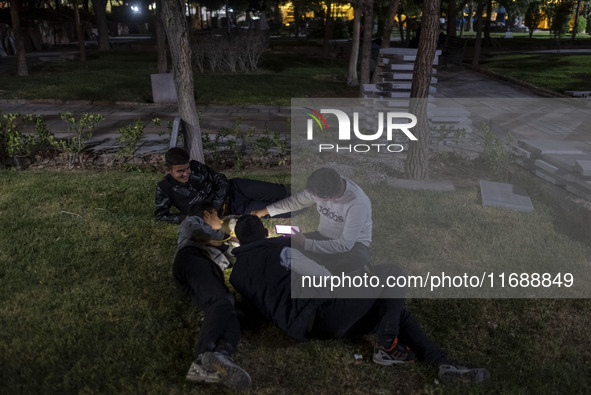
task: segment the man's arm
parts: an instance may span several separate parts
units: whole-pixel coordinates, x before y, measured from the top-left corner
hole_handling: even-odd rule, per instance
[[[156,189],[155,206],[155,216],[158,220],[171,223],[178,224],[182,222],[185,219],[186,215],[182,214],[171,214],[170,209],[172,205],[171,201],[167,194],[163,191],[159,184]]]
[[[303,191],[284,199],[269,205],[264,209],[252,213],[260,217],[268,214],[272,217],[276,215],[292,212],[314,205],[315,201],[310,193],[306,191]]]
[[[371,210],[365,206],[360,204],[357,204],[350,207],[346,214],[342,233],[338,238],[326,240],[321,240],[305,239],[304,248],[307,251],[324,254],[334,254],[347,252],[351,250],[360,237],[361,229],[368,215],[372,215],[367,210]]]
[[[200,174],[205,182],[210,182],[212,186],[212,203],[217,210],[221,209],[225,201],[229,191],[229,183],[227,178],[224,174],[215,172],[213,169],[197,161],[191,161],[192,172],[195,174]]]

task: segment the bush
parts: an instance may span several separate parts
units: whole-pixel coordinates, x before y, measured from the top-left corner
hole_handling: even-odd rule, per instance
[[[578,24],[577,31],[580,33],[584,33],[586,32],[587,22],[589,21],[582,16],[580,16],[578,20]]]
[[[238,32],[233,32],[230,36],[224,35],[204,34],[194,31],[191,37],[191,45],[193,56],[194,67],[201,72],[205,71],[207,65],[209,70],[213,72],[220,71],[228,71],[232,72],[241,71],[251,71],[257,69],[260,57],[268,45],[268,41],[262,32],[250,30],[246,30]]]

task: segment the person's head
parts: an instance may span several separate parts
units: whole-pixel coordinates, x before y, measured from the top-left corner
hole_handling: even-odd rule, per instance
[[[308,177],[306,185],[306,190],[317,197],[323,199],[332,199],[341,196],[345,190],[345,182],[337,171],[331,168],[320,168],[316,170]]]
[[[184,183],[188,182],[190,175],[191,171],[190,164],[190,155],[185,149],[177,147],[173,147],[168,150],[165,155],[165,164],[167,171],[175,180],[179,182]]]
[[[247,244],[264,239],[268,236],[268,232],[259,217],[254,215],[243,215],[237,220],[235,228],[235,234],[241,245]]]
[[[220,230],[222,227],[222,221],[219,217],[217,211],[214,206],[210,203],[205,202],[201,202],[192,206],[188,214],[192,216],[197,216],[201,218],[209,225],[215,230]]]

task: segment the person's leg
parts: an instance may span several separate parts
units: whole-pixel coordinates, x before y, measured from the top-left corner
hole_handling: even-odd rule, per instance
[[[222,271],[198,249],[190,246],[180,251],[175,258],[173,269],[174,280],[177,287],[182,294],[190,298],[191,302],[204,312],[204,319],[201,327],[197,349],[198,354],[208,351],[223,351],[230,354],[234,352],[240,336],[239,322],[234,311],[234,298],[225,285]]]
[[[272,203],[283,199],[290,196],[289,188],[281,184],[270,183],[256,180],[237,178],[230,179],[231,186],[229,195],[230,201],[230,207],[231,213],[239,215],[248,214],[252,211],[261,209]]]
[[[182,250],[176,255],[173,267],[173,275],[176,286],[182,294],[190,298],[193,303],[204,311],[204,317],[199,336],[197,348],[197,358],[191,365],[186,377],[190,382],[204,382],[215,383],[220,382],[228,387],[245,389],[251,386],[251,379],[247,372],[234,363],[230,356],[235,351],[240,335],[240,330],[238,320],[234,310],[234,299],[225,285],[222,271],[197,248],[189,247]]]
[[[371,255],[369,247],[368,247],[361,243],[356,243],[351,250],[343,253],[333,254],[319,254],[306,251],[301,251],[311,259],[324,266],[333,274],[348,273],[358,270],[363,269],[371,264]],[[314,240],[327,240],[327,238],[323,236],[317,231],[313,232],[305,233],[306,238]]]

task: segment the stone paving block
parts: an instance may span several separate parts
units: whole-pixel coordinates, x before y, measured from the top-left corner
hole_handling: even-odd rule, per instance
[[[523,148],[538,156],[554,154],[565,154],[572,155],[583,154],[585,153],[568,142],[559,140],[537,139],[529,139],[527,140],[519,140],[518,145]]]
[[[560,186],[566,185],[566,182],[560,178],[541,170],[537,169],[534,172],[535,175],[542,179],[555,185],[559,185]]]
[[[579,179],[575,181],[576,186],[588,192],[589,193],[591,193],[591,181],[580,179]]]
[[[542,159],[550,164],[560,168],[562,170],[568,172],[576,172],[576,161],[579,159],[586,159],[591,158],[591,155],[587,154],[570,155],[556,154],[550,155],[544,155]]]
[[[539,159],[538,159],[534,161],[534,163],[535,167],[539,168],[551,174],[557,173],[560,169],[558,167],[554,166],[549,163]]]
[[[524,149],[516,145],[515,145],[513,146],[512,147],[512,151],[516,156],[521,157],[528,159],[530,158],[531,154],[531,152]]]
[[[162,73],[160,74],[151,74],[151,78],[153,101],[155,103],[175,103],[178,101],[176,89],[172,73]]]
[[[528,170],[533,170],[534,167],[531,161],[525,160],[519,157],[515,157],[513,160],[513,162],[522,167]]]
[[[534,210],[532,202],[524,188],[510,184],[501,183],[481,180],[480,183],[483,206],[495,206],[502,207],[518,211],[530,212]]]
[[[587,177],[591,177],[591,160],[576,160],[575,167],[577,172],[583,176]]]
[[[416,180],[396,179],[392,179],[387,181],[388,185],[398,188],[416,190],[448,191],[454,191],[455,189],[454,185],[448,181],[426,180]]]
[[[586,200],[591,201],[591,192],[578,187],[574,185],[567,185],[566,188],[567,191],[577,196]]]

